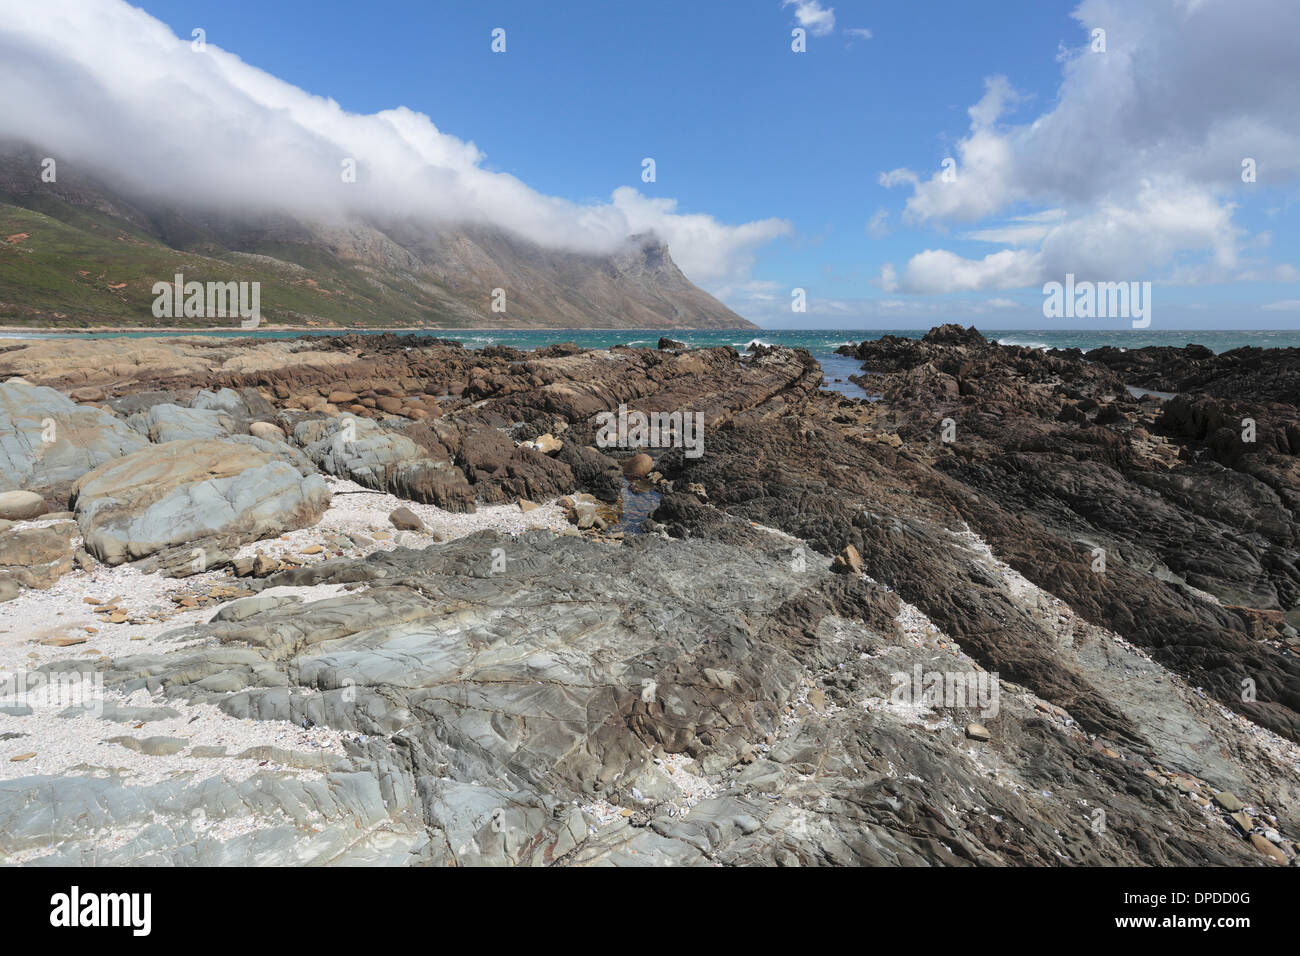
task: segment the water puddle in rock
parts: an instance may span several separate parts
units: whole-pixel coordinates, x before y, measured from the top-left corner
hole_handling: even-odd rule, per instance
[[[1172,393],[1147,389],[1130,385],[1125,385],[1126,389],[1132,397],[1140,399],[1146,397],[1153,397],[1167,401],[1176,397],[1176,393]]]
[[[845,356],[831,353],[815,355],[822,368],[824,376],[822,388],[836,392],[852,399],[874,402],[879,401],[882,396],[878,393],[870,392],[848,379],[853,375],[871,375],[861,371],[861,361]]]
[[[612,520],[607,517],[610,533],[621,531],[628,535],[641,534],[641,523],[657,509],[663,497],[650,482],[643,480],[629,480],[624,478],[622,482],[622,514],[613,516]]]

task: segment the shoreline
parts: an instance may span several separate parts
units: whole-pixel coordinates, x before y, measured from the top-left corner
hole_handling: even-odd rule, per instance
[[[709,332],[752,332],[769,331],[761,328],[735,327],[668,328],[576,327],[567,328],[531,327],[453,328],[405,327],[359,327],[337,326],[333,327],[261,325],[254,329],[246,329],[217,326],[196,329],[183,327],[101,327],[33,329],[22,327],[0,325],[0,336],[15,333],[86,335],[91,334],[130,334],[145,333],[202,335],[216,333],[297,332],[328,334],[479,332],[615,332],[619,331],[668,333]]]

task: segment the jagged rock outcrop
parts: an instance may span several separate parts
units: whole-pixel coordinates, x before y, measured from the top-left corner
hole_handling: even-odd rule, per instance
[[[948,327],[917,340],[886,339],[854,347],[882,400],[863,403],[820,391],[821,369],[808,353],[772,346],[743,359],[731,349],[483,350],[395,335],[300,343],[168,343],[172,357],[124,382],[94,377],[75,343],[62,370],[32,345],[0,353],[0,364],[67,387],[97,387],[123,416],[167,405],[229,416],[239,434],[224,439],[164,443],[102,466],[78,484],[77,517],[91,552],[109,560],[155,547],[158,563],[205,534],[231,547],[309,522],[319,471],[410,499],[407,516],[385,499],[376,527],[320,526],[286,551],[225,559],[247,577],[197,574],[185,625],[114,654],[53,658],[40,666],[91,671],[105,680],[104,721],[145,725],[104,740],[139,761],[185,761],[188,781],[88,772],[103,756],[58,774],[10,768],[0,787],[0,858],[43,863],[354,863],[472,865],[1269,865],[1297,860],[1300,739],[1296,458],[1287,427],[1295,407],[1259,391],[1134,399],[1121,372],[1074,354],[991,345],[975,331]],[[338,735],[325,750],[252,745],[227,759],[191,739],[182,715],[210,704],[233,727]],[[626,410],[698,414],[705,427],[699,456],[668,439],[650,450],[602,435],[597,415]],[[577,527],[435,535],[444,512],[520,500],[508,523],[555,496]],[[280,466],[254,488],[304,496],[288,524],[224,512],[243,495],[231,485],[210,501],[196,488]],[[63,566],[74,543],[73,527],[55,517],[0,530]],[[1257,408],[1259,441],[1244,442],[1233,401]],[[242,434],[255,421],[274,424],[286,441]],[[652,517],[613,533],[619,511]],[[95,611],[101,621],[130,617],[111,603]]]

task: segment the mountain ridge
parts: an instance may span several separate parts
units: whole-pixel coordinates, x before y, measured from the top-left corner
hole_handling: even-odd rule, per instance
[[[68,163],[59,164],[56,183],[41,182],[39,153],[11,146],[0,150],[0,325],[69,328],[130,325],[141,328],[218,328],[238,325],[229,318],[196,319],[156,318],[152,312],[154,282],[171,282],[178,272],[191,281],[260,281],[262,325],[314,328],[654,328],[757,328],[690,281],[675,264],[666,245],[651,233],[632,236],[613,254],[601,255],[548,248],[493,226],[434,223],[412,219],[379,222],[355,216],[315,221],[278,211],[249,212],[159,201]]]

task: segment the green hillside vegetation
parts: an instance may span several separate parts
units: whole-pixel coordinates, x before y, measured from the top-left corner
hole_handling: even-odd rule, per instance
[[[81,327],[98,324],[149,327],[208,327],[238,324],[238,320],[155,318],[153,285],[182,273],[187,281],[260,281],[262,324],[449,327],[453,321],[423,280],[400,281],[389,275],[375,274],[361,264],[341,261],[320,248],[288,243],[254,249],[255,254],[234,252],[196,231],[183,238],[184,251],[162,244],[120,218],[46,197],[37,210],[0,202],[0,324],[39,327]]]

